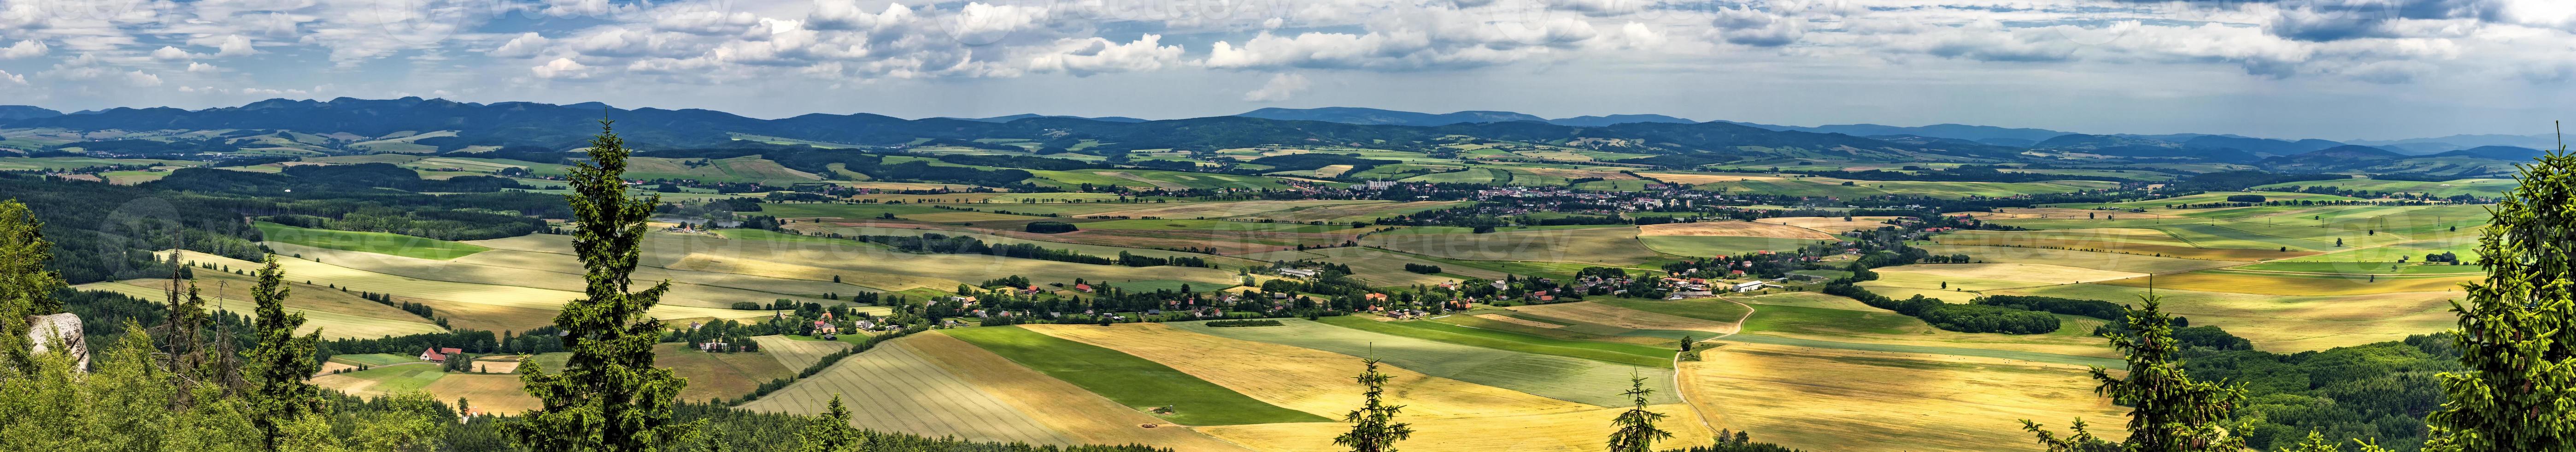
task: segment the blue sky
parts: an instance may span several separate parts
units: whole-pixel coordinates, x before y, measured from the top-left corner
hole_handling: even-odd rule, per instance
[[[1949,122],[2104,133],[2226,133],[2285,138],[2380,139],[2472,133],[2542,134],[2576,97],[2576,2],[2561,0],[1784,0],[1701,2],[1645,0],[1069,0],[926,3],[847,0],[733,0],[646,2],[580,0],[0,0],[0,102],[70,110],[125,106],[226,107],[266,98],[439,96],[464,101],[604,102],[621,107],[710,108],[758,117],[862,111],[908,117],[1033,113],[1171,118],[1229,114],[1262,107],[1360,106],[1420,111],[1511,110],[1552,117],[1630,112],[1799,125],[1863,122],[1914,125]]]

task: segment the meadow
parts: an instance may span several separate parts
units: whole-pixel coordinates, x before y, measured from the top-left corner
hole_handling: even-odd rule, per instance
[[[1164,406],[1175,412],[1161,417],[1182,425],[1222,425],[1322,421],[1321,417],[1271,405],[1154,362],[1106,348],[1051,336],[1017,326],[942,330],[942,334],[960,339],[1031,368],[1139,410]]]
[[[1317,319],[1319,323],[1385,334],[1519,352],[1572,357],[1634,366],[1669,368],[1675,349],[1632,344],[1567,340],[1501,331],[1480,329],[1429,321],[1388,321],[1381,318],[1357,316],[1340,316]]]
[[[1620,406],[1628,403],[1617,391],[1627,386],[1631,374],[1646,378],[1650,387],[1669,385],[1670,371],[1559,356],[1526,353],[1385,334],[1294,319],[1282,319],[1283,327],[1213,328],[1194,322],[1171,323],[1174,328],[1202,334],[1326,351],[1354,356],[1375,357],[1393,365],[1428,375],[1507,389],[1555,399],[1604,407]],[[1671,394],[1658,394],[1651,398],[1656,403],[1672,403]]]
[[[257,225],[265,241],[285,243],[331,249],[375,253],[436,260],[447,260],[470,255],[490,249],[483,246],[389,233],[333,230],[303,228],[259,221]]]

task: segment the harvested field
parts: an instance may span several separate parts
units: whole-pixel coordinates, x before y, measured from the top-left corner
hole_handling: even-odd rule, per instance
[[[1948,288],[1963,288],[1970,291],[2061,284],[2070,284],[2140,277],[2145,274],[2041,264],[2005,263],[1980,263],[1976,264],[1919,264],[1873,269],[1880,274],[1880,279],[1871,282],[1889,286],[1940,289],[1939,281],[1951,281]]]
[[[924,334],[901,341],[901,345],[987,394],[995,396],[1038,422],[1083,444],[1149,444],[1181,450],[1237,451],[1245,449],[1166,422],[1133,408],[1127,407],[1073,385],[1019,365],[961,340],[938,334]]]
[[[2049,207],[2045,208],[2001,208],[1994,212],[1971,212],[1962,214],[1973,218],[1989,220],[2002,219],[2098,219],[2105,215],[2138,219],[2183,218],[2179,216],[2153,212],[2139,213],[2116,211]]]
[[[1573,412],[1407,421],[1416,432],[1409,439],[1396,444],[1406,451],[1448,452],[1527,451],[1605,451],[1608,436],[1616,429],[1609,423],[1627,408],[1606,408]],[[1331,443],[1333,437],[1350,429],[1347,423],[1296,423],[1209,427],[1199,428],[1205,433],[1237,443],[1262,445],[1263,450],[1291,452],[1328,452],[1349,450]],[[1675,435],[1656,444],[1660,449],[1709,444],[1713,433],[1705,429],[1701,420],[1688,406],[1676,403],[1649,406],[1649,410],[1668,415],[1657,425]]]
[[[1706,221],[1691,223],[1670,223],[1639,226],[1637,234],[1641,236],[1717,236],[1828,240],[1835,239],[1834,235],[1805,227],[1768,223],[1737,221]]]
[[[1149,322],[1105,327],[1085,325],[1026,325],[1029,329],[1049,335],[1112,349],[1165,365],[1270,404],[1327,417],[1338,417],[1360,402],[1360,386],[1348,377],[1362,368],[1360,357],[1290,346],[1204,335]],[[1596,407],[1422,374],[1398,367],[1381,365],[1380,370],[1396,378],[1387,384],[1390,403],[1407,405],[1405,415],[1436,418],[1485,416],[1495,413],[1537,413],[1583,411]],[[1221,355],[1207,351],[1225,350]]]
[[[1593,302],[1577,302],[1510,307],[1505,309],[1552,319],[1561,319],[1638,330],[1665,330],[1700,331],[1722,334],[1735,333],[1739,327],[1732,322],[1723,322],[1624,308]]]
[[[2453,275],[2408,275],[2386,276],[2308,274],[2239,271],[2220,269],[2159,276],[2152,281],[2156,288],[2294,296],[2360,295],[2405,292],[2443,292],[2460,293],[2461,284],[2482,280],[2483,274]],[[2146,277],[2103,282],[2111,285],[2146,287],[2150,282]]]
[[[1020,325],[940,330],[942,334],[961,339],[1028,367],[1139,410],[1162,406],[1173,410],[1173,414],[1158,415],[1184,425],[1225,425],[1316,421],[1324,418],[1272,405],[1155,362],[1103,347],[1042,334]]]
[[[1642,346],[1638,344],[1556,338],[1545,335],[1468,327],[1457,324],[1433,321],[1393,320],[1372,315],[1353,315],[1318,318],[1321,323],[1372,332],[1517,352],[1571,357],[1644,368],[1670,368],[1675,350],[1662,346]]]
[[[1890,450],[1947,451],[2039,450],[2019,428],[2019,419],[2029,419],[2062,431],[2066,423],[2078,417],[2089,420],[2097,436],[2122,437],[2119,421],[2128,410],[2093,394],[2094,383],[2081,367],[1972,357],[1824,349],[1754,344],[1731,344],[1703,352],[1703,361],[1684,363],[1684,392],[1721,428],[1753,431],[1759,440],[1807,450],[1868,451]]]
[[[1707,257],[1712,256],[1731,256],[1762,251],[1787,252],[1799,249],[1807,245],[1822,242],[1817,240],[1753,237],[1704,236],[1642,236],[1637,239],[1642,245],[1657,252],[1679,256]]]
[[[1209,328],[1201,322],[1170,323],[1175,328],[1203,334],[1320,350],[1354,356],[1376,356],[1388,364],[1429,375],[1502,388],[1565,401],[1608,407],[1631,403],[1621,395],[1600,389],[1626,387],[1633,372],[1646,378],[1648,387],[1668,387],[1670,375],[1666,370],[1635,367],[1560,356],[1525,353],[1441,342],[1351,329],[1291,318],[1282,320],[1282,327]],[[1649,399],[1659,404],[1676,401],[1670,394],[1658,393]]]
[[[478,284],[419,279],[361,270],[302,259],[278,259],[290,281],[311,281],[316,284],[333,284],[351,289],[395,294],[440,301],[432,304],[434,309],[445,311],[450,304],[478,304],[554,311],[567,301],[581,297],[578,292],[487,284]],[[660,318],[685,318],[700,317],[736,319],[769,315],[764,311],[740,311],[667,303],[652,308],[651,315]],[[185,261],[214,263],[235,268],[256,268],[256,263],[194,252],[183,252]],[[393,259],[407,259],[369,253],[359,253]]]
[[[397,319],[390,315],[375,313],[353,314],[351,310],[303,300],[320,298],[304,292],[339,294],[337,290],[298,284],[290,291],[287,311],[304,314],[307,322],[297,329],[299,334],[322,331],[327,339],[368,338],[442,332],[447,331],[416,316],[394,310],[410,320]],[[121,282],[105,282],[82,284],[73,288],[84,290],[97,290],[115,292],[157,303],[167,300],[164,290],[168,280],[154,279],[140,279]],[[201,283],[200,290],[209,310],[219,310],[245,315],[251,315],[256,305],[247,295],[247,285],[238,282],[230,285],[236,297],[217,297],[215,285]],[[379,304],[360,300],[368,305],[393,309]]]
[[[2252,341],[2257,349],[2282,353],[2400,340],[2409,335],[2426,334],[2453,328],[2457,319],[2447,301],[2465,296],[2459,292],[2413,292],[2334,296],[2289,296],[2186,290],[2166,285],[2167,277],[2158,277],[2156,292],[2163,297],[2162,309],[2174,315],[2191,317],[2195,325],[2225,326],[2229,332]],[[2145,288],[2104,284],[2083,284],[2006,290],[1996,294],[2036,295],[2100,300],[2134,305]]]
[[[654,346],[655,366],[673,369],[676,375],[690,379],[690,383],[676,398],[685,401],[704,401],[712,399],[732,400],[752,392],[761,384],[775,379],[793,377],[800,369],[789,369],[779,363],[778,359],[759,353],[713,353],[697,351],[681,343],[661,343]]]
[[[2165,274],[2237,265],[2241,262],[2158,257],[2132,254],[2078,251],[2040,248],[1991,246],[1927,245],[1919,247],[1935,255],[1965,254],[1977,262],[2047,264],[2119,272]]]
[[[921,338],[904,338],[842,360],[827,369],[739,407],[751,411],[808,415],[824,412],[827,402],[837,393],[852,412],[852,426],[933,436],[951,435],[978,441],[1012,441],[1036,444],[1067,445],[1073,442],[1063,433],[1032,418],[1027,412],[980,390],[952,372],[933,364],[908,344]]]
[[[847,342],[820,340],[800,340],[773,335],[752,337],[764,353],[776,359],[782,366],[791,371],[801,371],[820,361],[823,356],[849,349],[853,345]]]
[[[1331,223],[1345,223],[1372,220],[1377,218],[1416,213],[1459,205],[1463,201],[1417,201],[1413,202],[1387,202],[1363,204],[1347,204],[1303,207],[1231,217],[1240,220],[1270,220],[1282,222],[1301,223],[1316,221]]]
[[[2209,260],[2244,261],[2279,259],[2321,254],[2313,251],[2265,249],[2215,249],[2109,240],[2091,240],[2011,236],[1995,234],[1969,234],[1965,232],[1937,236],[1933,239],[1941,244],[2016,247],[2114,253]]]
[[[1563,328],[1565,325],[1535,321],[1511,317],[1499,314],[1477,314],[1472,317],[1481,318],[1494,321],[1536,328],[1552,329]]]
[[[1670,183],[1687,184],[1701,184],[1731,182],[1754,180],[1780,180],[1782,177],[1758,175],[1712,174],[1700,173],[1641,173],[1637,175]]]
[[[1616,266],[1635,265],[1653,257],[1655,253],[1638,242],[1635,227],[1606,227],[1599,228],[1532,230],[1478,234],[1377,234],[1362,239],[1363,245],[1437,257],[1468,260],[1569,262]]]
[[[451,401],[461,398],[467,400],[471,411],[486,414],[506,414],[515,415],[542,407],[542,401],[525,392],[524,385],[516,374],[449,374],[424,387],[442,401]]]
[[[1476,278],[1499,280],[1506,277],[1506,273],[1456,265],[1443,266],[1437,262],[1371,248],[1351,247],[1309,249],[1307,253],[1328,256],[1317,261],[1347,265],[1355,272],[1351,277],[1373,286],[1408,286],[1416,284],[1435,285],[1442,282],[1451,282],[1459,279],[1445,276],[1414,273],[1404,269],[1406,264],[1441,266],[1441,273]]]
[[[1754,221],[1758,223],[1786,225],[1819,231],[1828,234],[1836,234],[1856,230],[1869,230],[1893,226],[1883,222],[1900,217],[1886,216],[1853,216],[1849,222],[1840,217],[1785,217],[1765,218]]]
[[[1382,204],[1386,201],[1362,200],[1263,200],[1256,201],[1168,203],[1164,204],[1130,204],[1143,207],[1087,214],[1083,217],[1120,217],[1131,218],[1154,217],[1170,219],[1216,218],[1242,216],[1300,208],[1309,208],[1322,206]]]

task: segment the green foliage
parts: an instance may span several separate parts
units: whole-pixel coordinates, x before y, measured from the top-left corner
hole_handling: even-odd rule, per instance
[[[1353,452],[1395,452],[1394,443],[1409,438],[1413,432],[1408,423],[1393,422],[1403,405],[1385,405],[1383,399],[1384,385],[1392,376],[1376,371],[1379,361],[1374,358],[1364,359],[1365,371],[1354,379],[1368,388],[1364,391],[1364,406],[1347,414],[1343,421],[1353,423],[1352,429],[1334,439],[1335,444],[1350,447]]]
[[[587,272],[584,298],[565,303],[554,325],[567,334],[561,340],[571,355],[562,371],[550,373],[531,363],[520,368],[527,391],[542,401],[542,407],[526,414],[524,421],[510,426],[513,436],[530,449],[573,452],[642,452],[674,450],[693,436],[696,424],[674,422],[671,409],[677,395],[688,383],[668,369],[655,367],[653,348],[663,327],[646,313],[670,287],[666,280],[640,292],[630,292],[633,271],[638,264],[645,222],[660,198],[630,199],[622,176],[630,152],[603,120],[601,133],[592,140],[588,153],[592,160],[574,166],[569,182],[574,193],[565,196],[575,210],[576,229],[574,247]]]
[[[319,372],[320,363],[313,357],[320,338],[320,331],[298,337],[294,331],[304,323],[303,314],[286,312],[284,304],[290,289],[284,286],[284,275],[274,255],[270,255],[257,274],[259,282],[251,291],[256,305],[253,328],[258,343],[246,353],[248,380],[251,385],[248,395],[254,423],[263,436],[265,444],[272,448],[279,447],[280,439],[288,434],[286,424],[323,411],[319,388],[306,382],[306,378]]]
[[[2083,421],[2076,420],[2070,437],[2060,438],[2033,421],[2023,419],[2024,429],[2034,433],[2040,443],[2052,452],[2131,451],[2223,451],[2243,449],[2244,438],[2231,435],[2219,425],[2245,397],[2245,391],[2239,385],[2223,385],[2197,381],[2189,376],[2177,354],[2185,349],[2171,335],[2172,318],[2159,311],[2161,297],[2146,295],[2140,307],[2129,309],[2125,321],[2134,334],[2113,333],[2109,339],[2128,359],[2127,376],[2114,378],[2106,368],[2094,367],[2090,373],[2102,385],[2096,390],[2132,407],[2129,437],[2115,449],[2086,431]]]
[[[2576,156],[2563,147],[2519,168],[2520,185],[2507,192],[2491,210],[2493,223],[2482,232],[2477,250],[2488,273],[2485,280],[2466,284],[2467,301],[2453,301],[2453,310],[2459,314],[2457,344],[2465,370],[2440,375],[2449,401],[2426,419],[2433,429],[2427,450],[2464,451],[2516,450],[2525,451],[2576,451],[2576,389],[2576,275],[2576,228],[2576,216]]]
[[[857,430],[849,425],[851,416],[841,400],[840,394],[835,393],[829,402],[827,410],[822,416],[803,428],[798,434],[799,444],[796,452],[859,452],[861,443]]]
[[[64,282],[59,274],[44,267],[51,257],[52,244],[43,238],[42,223],[24,203],[14,200],[0,201],[0,353],[1,365],[31,372],[35,365],[26,352],[27,322],[25,316],[47,314],[61,311],[60,303],[51,296]]]
[[[1673,437],[1672,433],[1658,428],[1655,424],[1667,415],[1648,410],[1648,396],[1653,391],[1644,386],[1645,378],[1632,376],[1632,388],[1622,393],[1631,397],[1635,405],[1614,419],[1613,424],[1618,429],[1609,436],[1608,450],[1612,452],[1651,452],[1654,442]]]

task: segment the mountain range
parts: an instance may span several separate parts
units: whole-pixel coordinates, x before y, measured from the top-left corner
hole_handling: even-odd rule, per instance
[[[117,108],[68,114],[35,107],[0,105],[0,129],[137,130],[280,130],[379,137],[401,132],[455,131],[457,136],[416,140],[444,151],[473,146],[576,147],[597,130],[601,118],[616,119],[618,131],[640,147],[676,148],[740,145],[742,135],[897,148],[939,139],[944,143],[994,138],[1022,138],[1069,146],[1084,139],[1103,145],[1100,149],[1218,149],[1287,145],[1336,145],[1429,151],[1468,137],[1652,155],[1632,162],[1676,166],[1768,159],[1869,162],[2033,162],[2088,164],[2167,162],[2216,162],[2291,170],[2333,171],[2406,169],[2454,174],[2483,174],[2507,167],[2482,163],[2526,159],[2535,152],[2526,146],[2486,145],[2424,152],[2440,142],[2533,142],[2534,136],[2468,135],[2367,145],[2314,139],[2292,141],[2209,134],[2097,135],[2038,129],[1949,124],[1912,127],[1858,124],[1799,127],[1723,121],[1697,122],[1663,115],[1610,115],[1547,119],[1515,112],[1473,111],[1433,114],[1364,108],[1260,109],[1238,115],[1171,120],[1026,114],[980,118],[905,119],[873,114],[811,114],[779,119],[757,119],[706,109],[622,109],[596,102],[561,105],[526,102],[475,103],[413,97],[375,100],[343,98],[326,101],[270,99],[233,107],[186,110],[174,108]]]

